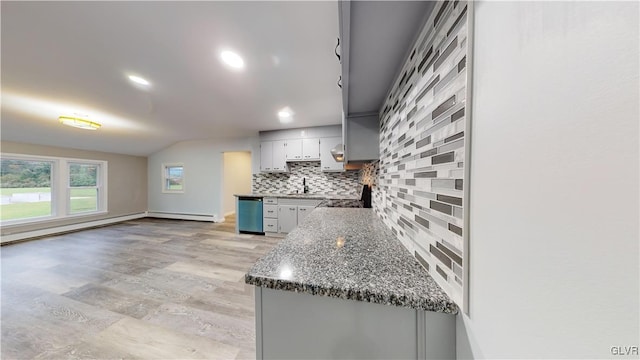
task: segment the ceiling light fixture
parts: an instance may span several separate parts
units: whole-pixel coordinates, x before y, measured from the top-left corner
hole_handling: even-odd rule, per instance
[[[244,68],[244,60],[239,55],[234,52],[226,50],[222,51],[220,55],[223,62],[235,69],[240,69]]]
[[[139,85],[148,86],[150,85],[150,82],[143,78],[138,76],[133,75],[129,75],[128,77],[130,81],[131,81]]]
[[[78,128],[88,130],[96,130],[100,128],[102,124],[85,119],[77,117],[67,116],[60,116],[58,121],[64,125]]]
[[[293,117],[294,113],[289,107],[282,108],[284,109],[279,110],[277,114],[279,119],[281,123],[288,123],[293,121]]]

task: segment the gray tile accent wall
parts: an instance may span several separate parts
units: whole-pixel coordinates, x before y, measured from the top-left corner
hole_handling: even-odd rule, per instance
[[[380,161],[378,165],[377,186],[373,188],[373,206],[377,214],[407,248],[425,267],[442,288],[461,306],[463,297],[462,267],[464,263],[463,234],[463,178],[465,162],[465,128],[467,72],[467,2],[461,1],[453,4],[439,1],[412,49],[413,56],[407,60],[380,112]]]
[[[252,190],[255,193],[288,193],[303,192],[303,178],[305,178],[310,194],[324,194],[355,195],[360,196],[362,190],[362,186],[359,181],[360,175],[360,171],[330,172],[321,172],[320,161],[312,161],[310,162],[293,162],[289,163],[290,172],[286,173],[261,173],[253,175]]]

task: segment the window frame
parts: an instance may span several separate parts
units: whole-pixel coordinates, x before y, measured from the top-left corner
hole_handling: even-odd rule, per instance
[[[186,184],[185,167],[183,163],[163,163],[161,169],[162,193],[173,194],[180,194],[185,193],[186,189]],[[168,189],[167,184],[169,179],[168,170],[173,167],[182,167],[182,189],[178,190]]]
[[[102,175],[103,169],[106,166],[103,161],[71,159],[67,159],[66,164],[67,173],[66,180],[66,190],[67,194],[66,197],[67,201],[66,208],[66,212],[67,216],[73,216],[93,214],[104,211],[103,205],[107,198],[103,196],[103,188],[104,180]],[[71,190],[75,188],[78,189],[91,189],[95,188],[97,193],[96,196],[96,210],[88,211],[82,211],[73,213],[71,209]],[[70,168],[72,164],[83,165],[97,165],[96,186],[78,186],[72,187],[71,184]]]
[[[101,160],[59,157],[9,153],[0,153],[0,160],[11,160],[34,161],[50,162],[52,164],[50,184],[51,192],[51,215],[9,220],[0,220],[1,227],[9,227],[21,225],[41,223],[54,222],[66,219],[99,215],[108,213],[108,181],[108,162]],[[97,211],[90,211],[74,213],[70,213],[70,184],[69,167],[71,163],[82,164],[93,164],[98,165],[98,173],[97,184],[102,191],[98,190],[97,205]]]

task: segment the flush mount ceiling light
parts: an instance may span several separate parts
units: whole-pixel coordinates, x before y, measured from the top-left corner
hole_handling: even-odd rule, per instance
[[[150,82],[143,78],[135,75],[130,75],[128,76],[129,80],[138,85],[146,86],[150,86]]]
[[[237,53],[227,50],[221,52],[220,56],[222,61],[226,64],[235,69],[240,69],[244,68],[244,60]]]
[[[291,113],[285,110],[278,112],[278,116],[282,118],[289,118],[291,117]]]
[[[277,114],[279,119],[281,123],[288,123],[293,121],[293,111],[288,107],[286,107],[280,110],[279,110]]]
[[[100,128],[101,124],[91,121],[87,119],[74,116],[60,116],[58,121],[64,125],[78,128],[88,130],[96,130]]]

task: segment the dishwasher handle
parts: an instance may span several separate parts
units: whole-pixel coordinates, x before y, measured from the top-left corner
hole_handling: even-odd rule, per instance
[[[263,198],[249,197],[239,197],[238,199],[242,201],[252,201],[263,202]]]

